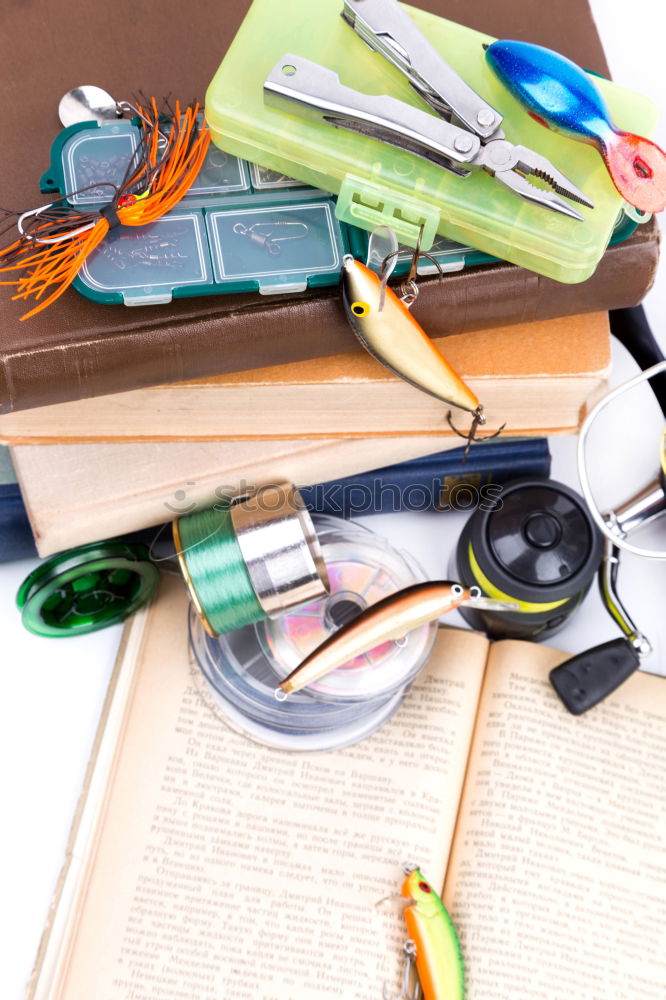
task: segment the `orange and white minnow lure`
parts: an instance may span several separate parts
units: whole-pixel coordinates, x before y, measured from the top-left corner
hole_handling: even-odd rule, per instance
[[[384,642],[401,639],[410,631],[447,613],[464,604],[497,610],[517,610],[517,605],[481,597],[479,587],[466,588],[448,581],[435,581],[416,584],[395,593],[364,610],[359,615],[328,638],[279,684],[275,694],[278,700],[311,684],[354,658]]]
[[[401,895],[406,901],[404,915],[409,937],[404,947],[406,959],[402,987],[399,994],[391,996],[385,987],[383,992],[384,1000],[415,1000],[422,995],[425,1000],[464,1000],[465,993],[463,960],[457,933],[449,915],[440,898],[417,866],[405,865],[403,870],[407,876],[401,888]],[[411,990],[412,968],[415,963],[419,983]]]

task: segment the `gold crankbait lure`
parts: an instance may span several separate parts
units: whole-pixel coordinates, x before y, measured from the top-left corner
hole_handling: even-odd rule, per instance
[[[448,363],[401,300],[388,286],[383,289],[381,279],[366,266],[349,255],[343,259],[343,299],[348,320],[358,339],[371,355],[396,375],[421,390],[441,400],[479,416],[479,423],[485,422],[479,400]]]
[[[417,866],[407,865],[403,869],[407,877],[402,885],[401,894],[407,901],[404,912],[409,938],[405,945],[406,962],[401,993],[391,998],[384,988],[384,1000],[415,1000],[420,994],[418,985],[410,992],[411,971],[414,963],[424,1000],[464,1000],[465,992],[463,959],[456,931],[451,919],[440,898]]]
[[[416,584],[395,593],[364,610],[359,615],[328,638],[279,684],[275,694],[278,700],[313,683],[342,665],[381,643],[402,638],[410,631],[426,623],[437,619],[465,603],[478,608],[491,608],[495,610],[516,610],[518,605],[481,597],[479,587],[464,588],[459,584],[446,581],[436,581]]]

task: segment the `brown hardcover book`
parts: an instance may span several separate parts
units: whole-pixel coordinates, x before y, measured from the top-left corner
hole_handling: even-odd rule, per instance
[[[281,439],[285,438],[358,438],[432,435],[454,436],[447,422],[448,407],[393,375],[367,354],[356,352],[314,360],[41,407],[0,416],[0,440],[14,445],[90,442]],[[608,314],[595,313],[454,336],[436,342],[451,363],[482,401],[487,419],[485,433],[505,425],[506,434],[575,432],[585,409],[604,391],[611,361]],[[469,415],[454,409],[454,416],[461,429],[469,426]]]
[[[10,288],[0,290],[0,413],[142,387],[352,351],[356,342],[343,317],[336,288],[315,291],[296,296],[225,295],[177,301],[167,306],[133,308],[98,305],[69,290],[50,308],[24,323],[25,302],[12,302]],[[202,97],[249,5],[249,0],[199,0],[185,8],[179,0],[137,3],[117,0],[111,16],[106,5],[71,2],[66,13],[48,0],[34,0],[29,4],[4,5],[0,38],[0,79],[5,97],[0,162],[3,208],[27,210],[45,202],[38,189],[39,175],[48,164],[51,142],[59,130],[57,107],[61,95],[76,85],[95,82],[119,99],[129,99],[140,89],[146,94]],[[563,285],[502,262],[422,282],[417,318],[437,337],[488,327],[632,305],[641,300],[653,280],[657,258],[657,229],[651,222],[624,243],[609,249],[592,278],[577,286]],[[542,7],[509,0],[418,0],[425,9],[500,37],[522,38],[551,45],[590,69],[607,74],[607,67],[587,0],[564,0],[545,17]],[[35,58],[36,38],[49,47]]]

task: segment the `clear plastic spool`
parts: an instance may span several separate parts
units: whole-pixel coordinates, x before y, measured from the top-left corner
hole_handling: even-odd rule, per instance
[[[362,527],[322,515],[314,519],[331,582],[331,595],[275,619],[267,620],[214,639],[206,634],[195,614],[190,613],[190,642],[199,670],[194,670],[196,685],[219,717],[233,729],[256,741],[282,749],[305,750],[333,749],[354,743],[375,731],[397,709],[408,685],[428,659],[436,634],[436,622],[421,626],[396,642],[387,642],[348,663],[313,685],[279,702],[275,696],[276,685],[328,636],[359,612],[401,588],[425,579],[424,574],[411,558],[393,548],[384,538]]]

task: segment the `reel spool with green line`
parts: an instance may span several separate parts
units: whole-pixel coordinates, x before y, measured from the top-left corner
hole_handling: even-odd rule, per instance
[[[296,606],[325,596],[329,590],[328,575],[314,525],[296,488],[290,482],[263,487],[244,498],[221,503],[214,508],[182,517],[173,523],[174,540],[179,563],[195,609],[207,632],[214,637],[281,614]]]
[[[312,520],[295,487],[287,482],[263,487],[254,492],[174,521],[173,530],[177,557],[193,604],[208,633],[213,637],[283,613],[298,605],[325,596],[329,589],[327,572]],[[16,599],[25,628],[35,634],[48,637],[68,637],[100,630],[122,621],[151,599],[159,583],[159,564],[165,560],[153,556],[157,537],[151,546],[122,539],[93,543],[56,555],[38,566],[21,585]],[[171,549],[165,558],[175,559]]]

